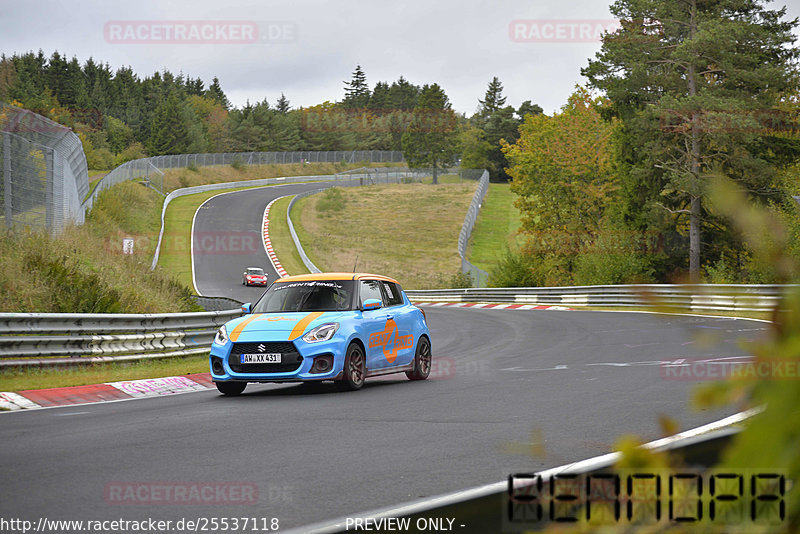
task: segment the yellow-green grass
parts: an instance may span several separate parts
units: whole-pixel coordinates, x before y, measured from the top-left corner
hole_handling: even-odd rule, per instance
[[[198,208],[208,199],[219,194],[247,189],[247,187],[198,193],[177,198],[170,202],[165,217],[164,233],[158,261],[158,265],[169,273],[180,282],[195,292],[192,276],[191,235],[193,217]],[[158,233],[152,238],[157,241]]]
[[[384,185],[356,188],[340,188],[342,200],[333,208],[319,209],[320,201],[326,202],[325,192],[298,200],[292,214],[293,222],[309,258],[323,271],[352,271],[355,265],[358,271],[374,272],[394,277],[407,289],[420,289],[446,286],[454,274],[460,271],[460,260],[457,250],[457,240],[464,217],[476,188],[476,181],[459,184],[426,185],[418,184]]]
[[[149,268],[153,253],[148,240],[138,238],[156,233],[162,197],[151,190],[134,183],[125,183],[102,193],[82,226],[69,227],[56,237],[42,232],[17,231],[0,234],[0,312],[155,313],[194,311],[196,307],[189,302],[189,291],[161,272],[152,272]],[[122,254],[122,242],[125,237],[135,237],[134,254]]]
[[[508,183],[492,183],[484,200],[474,227],[468,247],[467,256],[470,262],[482,269],[490,272],[504,255],[507,250],[516,251],[523,244],[524,239],[518,232],[520,225],[520,214],[514,203],[515,196],[511,191]]]
[[[195,292],[192,278],[191,239],[191,227],[194,214],[201,204],[216,194],[247,189],[252,187],[240,187],[179,197],[171,202],[165,215],[164,237],[160,251],[158,265],[170,273],[181,283]],[[175,169],[166,171],[164,181],[165,191],[213,183],[221,183],[244,180],[253,180],[285,176],[319,175],[332,174],[364,165],[362,164],[323,163],[313,164],[250,165],[238,170],[230,166],[199,167],[197,171],[185,169]],[[288,262],[292,266],[292,251],[299,262],[299,256],[293,246],[289,247],[280,242],[281,249]],[[157,242],[158,237],[157,233],[150,239],[153,243]],[[392,166],[398,164],[378,164],[378,166]],[[301,272],[308,272],[303,268]]]
[[[195,212],[207,199],[220,194],[270,186],[257,186],[226,189],[183,196],[171,201],[165,215],[165,226],[159,258],[158,265],[186,286],[196,292],[192,277],[191,234],[192,222]],[[302,263],[289,233],[285,215],[286,207],[291,198],[287,197],[276,202],[271,209],[270,233],[273,247],[283,265],[284,257],[288,263],[283,266],[290,274],[300,274],[308,272]],[[278,246],[273,237],[273,232],[278,236]]]
[[[276,201],[270,209],[270,223],[269,227],[270,237],[274,251],[285,270],[291,275],[309,273],[308,269],[304,265],[296,248],[290,234],[286,217],[286,211],[289,204],[294,196],[287,196]]]
[[[102,178],[111,171],[107,170],[88,170],[88,176],[89,192],[86,197],[87,198],[93,193],[95,188]]]
[[[39,368],[3,370],[0,374],[0,391],[18,391],[84,385],[126,380],[132,380],[208,372],[208,355],[201,355],[179,358],[152,359],[126,363],[107,363],[65,368]]]

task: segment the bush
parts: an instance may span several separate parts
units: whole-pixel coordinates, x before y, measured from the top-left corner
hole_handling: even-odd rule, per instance
[[[733,266],[726,262],[725,258],[721,258],[714,263],[707,265],[705,269],[707,281],[713,284],[731,284],[739,282],[737,271]]]
[[[233,160],[231,164],[231,167],[238,171],[243,171],[246,169],[246,165],[242,160],[241,158],[237,156]]]
[[[147,157],[144,147],[140,142],[134,142],[126,148],[115,157],[114,165],[117,166],[121,165],[129,161]]]
[[[603,228],[587,243],[583,244],[574,259],[572,278],[575,285],[609,285],[654,282],[655,278],[655,263],[661,258],[660,241],[657,237],[610,225]]]
[[[489,279],[491,287],[531,287],[543,285],[541,276],[537,271],[535,264],[537,260],[536,256],[523,253],[525,252],[516,253],[506,250],[504,257],[497,263],[490,273]]]
[[[451,276],[450,281],[449,288],[454,289],[469,288],[473,287],[473,279],[469,273],[464,273],[459,271]]]
[[[347,203],[347,199],[340,188],[335,187],[324,190],[317,199],[316,208],[318,212],[339,212],[343,210]]]
[[[199,173],[199,168],[196,163],[197,162],[193,161],[187,165],[186,169],[192,172]]]

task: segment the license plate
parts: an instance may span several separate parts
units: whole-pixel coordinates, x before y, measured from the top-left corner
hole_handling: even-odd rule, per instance
[[[240,354],[240,363],[244,364],[248,364],[252,363],[254,364],[271,363],[281,363],[281,353],[257,353],[253,354]]]

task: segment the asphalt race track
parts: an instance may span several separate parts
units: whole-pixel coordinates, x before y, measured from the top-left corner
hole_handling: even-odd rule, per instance
[[[693,413],[686,408],[692,382],[663,379],[657,361],[688,357],[740,355],[735,340],[763,333],[764,324],[738,320],[572,311],[514,311],[467,309],[431,309],[428,313],[432,330],[436,377],[420,383],[400,379],[368,381],[363,391],[339,394],[326,385],[310,392],[301,385],[251,385],[241,398],[223,398],[213,391],[122,402],[0,414],[0,459],[4,482],[0,490],[0,517],[64,519],[179,519],[183,517],[278,517],[282,528],[294,527],[504,479],[511,472],[532,471],[606,453],[621,433],[637,433],[647,440],[660,437],[657,416],[665,413],[678,420],[683,430],[734,412]],[[160,503],[124,505],[106,501],[104,490],[111,483],[231,482],[256,485],[258,492],[257,504],[181,505]],[[532,456],[532,434],[542,436],[544,456]],[[713,347],[696,342],[694,337],[711,333],[719,338]]]
[[[212,391],[131,401],[0,414],[0,464],[4,478],[0,493],[0,517],[8,518],[169,520],[232,517],[278,518],[282,530],[501,480],[513,472],[528,472],[606,453],[621,434],[634,433],[649,441],[661,436],[657,417],[668,414],[685,430],[729,415],[736,410],[694,413],[687,407],[690,391],[698,382],[666,379],[660,362],[689,358],[742,356],[736,341],[763,335],[768,324],[744,320],[624,313],[427,308],[433,343],[434,367],[431,380],[408,382],[404,376],[369,381],[360,392],[338,393],[326,383],[311,390],[302,385],[250,385],[242,398],[225,398]],[[190,483],[233,483],[257,489],[256,503],[233,503],[223,494],[202,505],[167,502],[120,503],[107,495],[109,486]],[[220,196],[198,215],[196,231],[248,231],[248,224],[259,226],[265,202],[290,190],[289,186]],[[239,299],[241,269],[248,265],[270,265],[255,255],[241,259],[208,254],[197,263],[199,288],[209,296],[211,286],[236,289],[227,295]]]
[[[195,218],[192,248],[196,288],[202,295],[233,298],[241,302],[255,302],[266,289],[262,287],[247,287],[242,285],[242,274],[246,267],[262,267],[272,283],[278,276],[265,252],[262,242],[261,232],[263,213],[268,203],[277,198],[331,186],[325,183],[310,183],[306,184],[291,184],[224,193],[209,200],[200,207]],[[272,213],[270,218],[285,218],[285,211]]]

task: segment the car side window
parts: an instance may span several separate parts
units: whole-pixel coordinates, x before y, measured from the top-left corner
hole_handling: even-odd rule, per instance
[[[362,280],[360,284],[360,306],[363,308],[365,301],[371,299],[376,299],[382,302],[382,306],[384,301],[382,294],[380,283],[379,281],[369,280]]]
[[[387,307],[388,306],[402,305],[404,301],[398,285],[391,282],[383,281],[382,284],[386,294]]]

